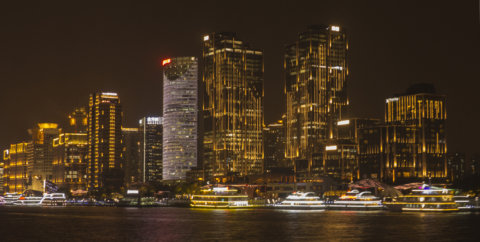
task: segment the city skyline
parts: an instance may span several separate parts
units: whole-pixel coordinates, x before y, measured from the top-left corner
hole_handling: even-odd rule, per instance
[[[245,17],[235,18],[242,15],[235,13],[223,23],[216,23],[213,18],[207,18],[181,31],[171,28],[153,33],[151,27],[162,25],[162,20],[170,19],[147,14],[145,19],[138,17],[145,6],[132,9],[122,5],[116,6],[115,11],[104,9],[91,12],[95,16],[107,15],[103,18],[98,17],[99,29],[85,29],[79,26],[85,20],[76,9],[69,9],[70,16],[56,12],[48,17],[38,13],[21,21],[8,23],[7,33],[16,33],[6,39],[12,46],[12,50],[7,50],[2,61],[6,80],[12,80],[3,88],[8,91],[2,98],[6,111],[16,118],[2,119],[3,134],[0,143],[4,149],[11,143],[21,142],[29,136],[25,129],[38,122],[58,122],[62,128],[66,115],[73,107],[85,105],[84,96],[96,90],[114,90],[121,96],[124,104],[125,126],[132,126],[141,117],[147,115],[161,115],[161,70],[159,61],[165,57],[185,55],[201,56],[201,36],[211,31],[224,30],[234,31],[256,48],[265,49],[265,125],[281,118],[284,109],[283,86],[282,56],[284,45],[293,42],[299,33],[311,24],[337,24],[346,28],[349,34],[351,70],[348,95],[353,113],[352,117],[364,117],[383,118],[382,100],[399,92],[416,82],[432,82],[437,88],[439,93],[448,95],[449,116],[447,133],[450,151],[467,152],[468,156],[476,151],[478,130],[473,127],[478,114],[471,111],[478,103],[473,92],[476,84],[471,81],[475,79],[474,70],[478,63],[478,46],[473,45],[479,40],[478,20],[474,11],[479,11],[475,2],[458,3],[463,6],[422,3],[418,5],[382,5],[372,2],[363,4],[353,3],[340,4],[327,3],[324,10],[311,17],[301,17],[297,10],[291,13],[298,18],[291,23],[284,20],[277,22],[282,17],[269,15],[265,11],[269,6],[264,4],[250,14],[251,20]],[[44,10],[44,14],[50,11],[39,6],[26,7],[12,6],[18,10],[18,16],[23,16],[36,7]],[[123,21],[114,24],[120,13],[131,13],[134,17],[131,23]],[[139,33],[139,37],[127,38],[118,31],[124,24],[128,33]],[[278,13],[285,13],[288,9],[286,2],[282,2],[273,9]],[[273,16],[271,20],[252,26],[247,23],[267,16]],[[28,110],[34,100],[44,101],[44,107]],[[361,10],[378,14],[368,18],[358,18]],[[443,35],[445,29],[457,32],[456,38]],[[31,35],[35,38],[14,43],[14,39]],[[98,50],[95,60],[83,55],[82,50],[89,54]],[[166,33],[173,33],[165,41],[153,44]],[[14,53],[23,55],[30,50],[28,59],[15,57]],[[456,18],[441,19],[445,13],[454,14]],[[69,88],[71,83],[83,83],[74,90]],[[461,41],[461,45],[450,44],[454,39]],[[437,59],[448,54],[452,56],[441,61]],[[472,15],[460,13],[470,8]],[[87,37],[75,39],[83,31]],[[225,9],[217,5],[212,11]],[[423,16],[430,6],[429,17]],[[164,5],[179,10],[180,6]],[[40,20],[33,24],[32,17],[36,17]],[[388,8],[392,16],[385,16]],[[10,100],[21,100],[12,105]],[[412,18],[403,18],[401,12]],[[112,29],[107,33],[101,33],[105,29]],[[179,23],[179,28],[188,23]],[[139,43],[146,43],[143,47],[138,46]],[[36,33],[35,27],[42,27]],[[20,91],[22,87],[31,87]],[[125,70],[132,63],[131,68]]]

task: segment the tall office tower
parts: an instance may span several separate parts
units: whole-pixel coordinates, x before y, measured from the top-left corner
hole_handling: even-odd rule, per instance
[[[163,129],[163,117],[145,117],[139,120],[139,126],[140,138],[139,142],[140,146],[140,180],[145,183],[146,182],[157,182],[162,180],[163,174],[163,161],[162,157],[163,149],[162,145],[163,139],[162,135]]]
[[[334,138],[336,123],[343,118],[348,105],[347,92],[348,67],[346,59],[348,46],[345,30],[337,26],[311,26],[304,32],[300,34],[298,40],[293,44],[287,46],[284,58],[286,103],[287,108],[286,135],[286,157],[292,161],[301,160],[308,163],[308,166],[312,166],[313,158],[321,157],[324,150],[326,140]]]
[[[87,112],[84,106],[80,108],[77,108],[71,113],[68,115],[70,127],[68,129],[69,132],[76,133],[86,133],[87,131],[87,123],[88,125],[87,116]]]
[[[179,57],[163,60],[162,64],[164,69],[163,82],[163,163],[163,180],[185,180],[187,171],[197,166],[198,148],[197,150],[198,124],[198,61],[196,57]]]
[[[32,134],[33,150],[33,159],[29,166],[29,174],[32,178],[32,183],[31,189],[36,190],[43,190],[44,180],[52,180],[53,176],[52,166],[53,158],[53,140],[58,137],[61,132],[61,130],[56,123],[38,123],[36,127],[28,130],[31,136]]]
[[[264,169],[267,170],[280,167],[284,168],[288,167],[289,164],[286,163],[285,154],[285,128],[283,120],[278,120],[277,122],[267,125],[264,129],[263,135],[264,143]]]
[[[87,186],[88,190],[95,190],[104,189],[107,191],[117,191],[122,187],[124,174],[121,154],[122,148],[121,134],[122,114],[120,100],[116,93],[108,92],[98,92],[90,95],[89,102],[88,120],[87,135],[88,139],[87,168]]]
[[[237,174],[241,176],[263,173],[263,141],[262,137],[263,121],[263,52],[251,48],[233,33],[212,33],[203,37],[203,100],[204,134],[203,148],[204,156],[204,168],[209,178],[223,176],[229,173]]]
[[[141,131],[137,128],[130,128],[122,127],[122,155],[125,175],[124,176],[124,182],[127,187],[130,185],[141,181],[141,166],[140,157],[141,149],[140,151]]]
[[[446,154],[447,150],[446,133],[446,96],[435,94],[435,88],[430,84],[417,84],[408,88],[405,94],[386,99],[385,110],[385,123],[388,125],[399,125],[416,129],[412,136],[407,136],[400,134],[393,134],[393,139],[400,143],[411,142],[415,144],[410,153],[416,154],[408,159],[399,159],[398,156],[389,157],[385,162],[386,176],[392,179],[405,177],[436,178],[447,178],[447,165]],[[395,152],[405,152],[396,150]]]
[[[21,142],[23,143],[11,144],[9,149],[4,150],[3,154],[4,168],[4,191],[12,193],[15,192],[19,193],[23,193],[25,189],[27,189],[31,183],[32,178],[29,174],[29,166],[32,162],[33,156],[33,144],[30,142]]]
[[[87,167],[87,163],[85,157],[87,153],[87,133],[63,133],[53,140],[53,175],[52,182],[62,188],[72,191],[77,191],[79,190],[86,191],[87,187],[86,175]]]

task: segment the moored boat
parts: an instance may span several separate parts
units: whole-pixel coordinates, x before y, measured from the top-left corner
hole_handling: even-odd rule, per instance
[[[241,194],[239,190],[234,188],[224,187],[214,187],[210,189],[203,189],[200,194],[196,194],[192,196],[190,206],[194,208],[202,208],[225,209],[251,208],[255,206],[251,204],[250,205],[248,195]]]
[[[380,198],[375,196],[369,191],[365,191],[361,192],[355,189],[354,189],[341,196],[340,198],[335,200],[331,203],[328,203],[327,206],[329,209],[338,210],[381,210],[385,208]]]
[[[321,200],[319,196],[317,196],[312,192],[295,192],[287,196],[287,198],[279,203],[273,205],[273,208],[284,209],[318,209],[323,210],[325,209],[325,205],[323,200]]]
[[[459,211],[458,205],[454,199],[453,190],[444,188],[440,188],[424,184],[416,189],[412,189],[411,193],[407,195],[397,197],[388,202],[383,202],[390,210],[403,211],[426,212],[444,212]]]

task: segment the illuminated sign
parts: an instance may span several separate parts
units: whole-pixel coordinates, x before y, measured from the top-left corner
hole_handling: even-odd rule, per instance
[[[117,96],[117,93],[109,92],[103,92],[102,95],[111,96]]]
[[[204,41],[208,41],[209,39],[209,35],[205,35],[203,38]]]
[[[390,98],[386,99],[386,103],[393,102],[393,101],[397,101],[400,99],[397,97],[393,98]]]
[[[338,121],[337,124],[339,126],[343,125],[347,125],[351,123],[350,122],[349,120],[340,120],[342,121]]]
[[[127,190],[127,194],[139,194],[139,191],[137,190]]]
[[[337,146],[336,145],[332,145],[330,146],[326,146],[325,150],[327,151],[336,150],[337,150]]]
[[[171,59],[169,58],[170,59],[166,59],[162,61],[162,66],[164,66],[170,63],[171,63]]]
[[[340,30],[339,26],[331,26],[331,30],[334,31],[338,32]]]
[[[215,192],[228,191],[228,187],[214,187],[213,190]]]

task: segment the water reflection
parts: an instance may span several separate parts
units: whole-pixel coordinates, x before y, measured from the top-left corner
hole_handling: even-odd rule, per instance
[[[264,209],[220,210],[178,208],[77,208],[36,208],[0,207],[0,230],[3,241],[61,241],[66,240],[89,241],[109,240],[126,241],[179,241],[244,240],[312,241],[325,240],[473,240],[477,234],[476,224],[480,223],[480,214],[472,213],[395,213],[379,211],[361,211],[284,210]]]

